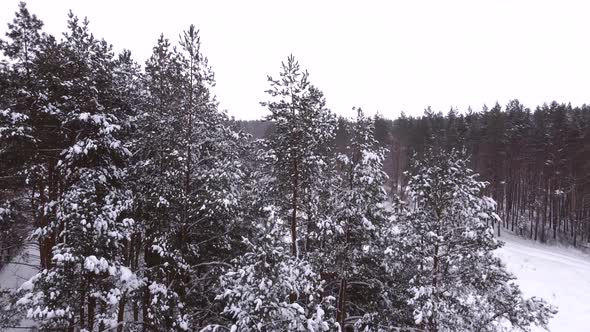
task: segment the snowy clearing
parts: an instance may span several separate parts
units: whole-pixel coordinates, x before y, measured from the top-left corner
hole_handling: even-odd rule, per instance
[[[515,274],[522,291],[528,296],[540,296],[550,303],[557,306],[559,311],[551,321],[549,327],[551,332],[577,332],[588,331],[588,323],[590,319],[590,302],[588,298],[590,294],[590,257],[572,248],[564,248],[544,245],[520,238],[504,231],[500,239],[506,243],[504,247],[498,250],[498,254],[506,264],[509,271]],[[545,331],[540,328],[536,328],[532,331]]]

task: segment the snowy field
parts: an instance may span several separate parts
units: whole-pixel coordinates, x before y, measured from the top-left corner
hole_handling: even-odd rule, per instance
[[[500,239],[506,243],[504,247],[498,250],[498,254],[506,264],[509,271],[515,274],[518,279],[518,283],[526,296],[538,296],[557,306],[559,311],[551,321],[549,327],[551,332],[579,332],[590,331],[590,256],[571,248],[551,247],[529,241],[504,232]],[[538,328],[533,331],[545,331]]]

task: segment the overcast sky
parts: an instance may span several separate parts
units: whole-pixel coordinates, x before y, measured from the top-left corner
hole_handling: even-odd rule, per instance
[[[149,56],[159,34],[163,33],[173,41],[177,41],[179,33],[193,23],[200,29],[203,50],[216,74],[217,86],[216,91],[221,107],[237,118],[256,119],[267,113],[258,103],[265,99],[266,75],[278,76],[281,63],[291,52],[310,73],[310,81],[324,91],[330,110],[351,117],[353,106],[361,106],[369,113],[379,112],[390,118],[397,117],[402,111],[414,115],[420,115],[426,106],[446,112],[452,106],[464,111],[470,105],[478,111],[484,103],[490,106],[497,101],[504,106],[508,100],[516,98],[529,107],[555,100],[579,105],[590,101],[590,22],[588,1],[398,1],[213,1],[29,0],[28,8],[45,22],[45,31],[58,36],[65,30],[68,9],[81,17],[88,16],[92,33],[114,45],[115,50],[130,49],[138,62],[143,63]],[[18,3],[14,0],[0,0],[0,23],[6,32],[6,22],[12,19]]]

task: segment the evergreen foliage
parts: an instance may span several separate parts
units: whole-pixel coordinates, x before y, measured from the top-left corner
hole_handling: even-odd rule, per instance
[[[545,326],[556,310],[538,298],[525,299],[500,260],[493,252],[503,244],[493,234],[492,221],[500,219],[495,213],[495,201],[480,194],[487,184],[476,179],[476,175],[467,166],[467,160],[453,149],[450,153],[436,152],[429,150],[424,158],[414,164],[414,172],[409,181],[409,193],[412,209],[399,205],[400,215],[397,238],[398,244],[388,250],[388,258],[400,263],[409,279],[406,287],[409,295],[407,301],[417,325],[429,331],[507,331],[515,328],[527,331],[531,324]]]

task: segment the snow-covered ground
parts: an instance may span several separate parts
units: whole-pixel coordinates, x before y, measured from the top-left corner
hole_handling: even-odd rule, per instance
[[[529,296],[540,296],[550,303],[557,306],[559,311],[549,324],[550,332],[579,332],[590,331],[590,256],[571,248],[551,247],[520,238],[505,232],[500,239],[506,243],[504,247],[498,250],[498,254],[506,264],[509,271],[515,274],[525,295]],[[539,328],[533,331],[545,331]]]
[[[7,264],[0,269],[0,289],[15,289],[30,278],[39,270],[36,268],[39,264],[38,247],[34,244],[27,244],[21,253],[12,259],[13,263]],[[19,325],[20,329],[14,329],[8,328],[5,332],[21,332],[26,331],[25,327],[31,327],[35,325],[32,321],[25,319]]]
[[[0,288],[18,288],[25,281],[32,277],[38,270],[37,266],[39,265],[38,248],[35,244],[27,244],[22,252],[11,259],[12,263],[7,264],[0,269]]]

